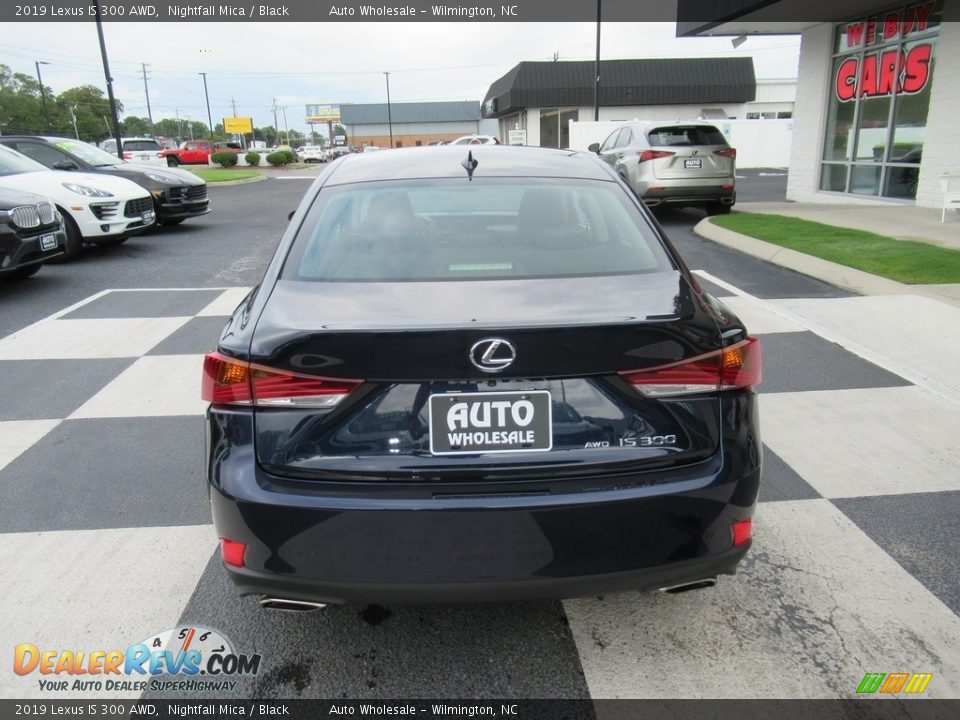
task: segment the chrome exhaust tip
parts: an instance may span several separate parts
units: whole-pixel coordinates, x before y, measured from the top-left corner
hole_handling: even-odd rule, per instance
[[[717,577],[714,576],[678,585],[660,588],[661,592],[672,594],[676,594],[696,590],[706,589],[717,585]]]
[[[310,612],[326,608],[327,604],[308,601],[261,596],[258,601],[260,608],[264,609],[291,612]]]

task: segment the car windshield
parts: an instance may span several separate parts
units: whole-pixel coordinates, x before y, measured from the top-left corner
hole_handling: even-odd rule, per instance
[[[648,132],[648,140],[652,146],[686,146],[709,145],[727,145],[726,139],[717,128],[710,126],[692,125],[690,126],[666,126],[656,128]]]
[[[110,166],[124,163],[117,156],[105,151],[101,149],[80,141],[68,139],[56,140],[53,144],[61,149],[94,166]]]
[[[48,171],[47,167],[15,151],[0,145],[0,176],[6,176],[39,171]]]
[[[616,183],[602,181],[511,178],[453,179],[361,183],[323,189],[299,232],[284,268],[284,279],[315,281],[431,281],[472,279],[497,279],[645,273],[672,269],[665,251],[641,212]]]

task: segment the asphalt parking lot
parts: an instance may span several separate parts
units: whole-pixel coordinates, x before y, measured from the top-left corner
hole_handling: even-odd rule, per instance
[[[45,268],[30,281],[0,288],[0,551],[7,581],[0,591],[0,647],[25,642],[57,648],[121,648],[164,629],[187,623],[219,629],[243,652],[262,654],[263,671],[217,696],[356,698],[852,697],[866,672],[933,672],[927,697],[960,696],[960,573],[956,565],[960,487],[954,452],[960,407],[911,381],[914,375],[876,357],[867,358],[825,328],[824,317],[858,306],[865,299],[699,239],[690,230],[703,214],[693,210],[662,211],[659,218],[706,290],[728,303],[763,341],[765,371],[760,391],[766,466],[752,549],[738,576],[721,578],[716,588],[679,595],[628,594],[554,602],[378,607],[336,607],[310,614],[263,613],[251,598],[238,598],[221,571],[205,494],[200,364],[233,307],[259,279],[291,211],[308,186],[305,179],[271,180],[210,190],[214,212],[200,220],[134,239],[119,248],[87,251],[79,262]],[[781,199],[786,177],[745,173],[738,189],[739,201]],[[20,677],[0,671],[0,692],[7,697],[42,697],[35,678]],[[924,427],[923,437],[906,437],[911,427]]]

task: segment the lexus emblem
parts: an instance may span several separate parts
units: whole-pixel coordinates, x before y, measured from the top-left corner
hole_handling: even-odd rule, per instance
[[[508,367],[516,358],[516,349],[509,341],[499,338],[486,338],[475,343],[470,350],[469,357],[473,365],[483,372],[492,373],[501,371]]]

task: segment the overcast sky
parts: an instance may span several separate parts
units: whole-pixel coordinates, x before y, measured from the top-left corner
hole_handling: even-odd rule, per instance
[[[207,72],[213,122],[232,114],[231,100],[236,100],[237,116],[253,116],[256,126],[273,125],[272,102],[285,106],[290,129],[306,130],[303,105],[313,103],[386,102],[383,71],[389,71],[392,102],[431,100],[481,100],[492,82],[522,60],[550,60],[556,52],[562,61],[594,58],[595,23],[297,23],[106,23],[105,34],[116,95],[125,105],[125,114],[147,115],[139,63],[147,63],[150,98],[154,119],[176,115],[207,121],[200,71]],[[676,38],[672,23],[606,23],[602,27],[601,59],[657,57],[753,57],[757,78],[791,78],[797,75],[799,36],[751,37],[735,51],[729,38]],[[35,75],[34,60],[50,62],[41,67],[44,83],[56,92],[85,83],[105,88],[95,25],[91,23],[0,24],[0,60],[17,71]]]

